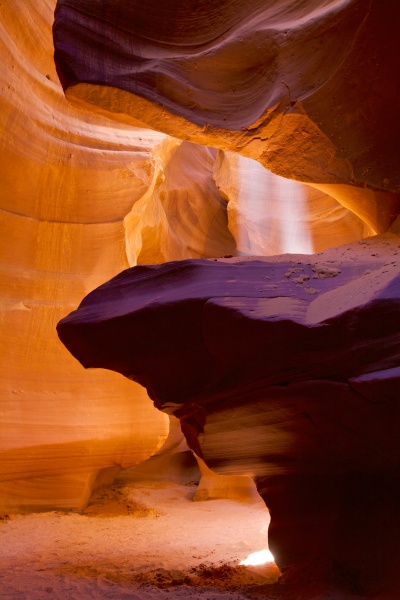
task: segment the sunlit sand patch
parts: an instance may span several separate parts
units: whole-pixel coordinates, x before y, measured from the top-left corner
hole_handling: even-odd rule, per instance
[[[0,588],[2,600],[14,600],[17,596],[37,600],[43,599],[43,590],[50,590],[54,600],[90,598],[94,600],[120,600],[128,595],[135,600],[161,600],[178,597],[197,599],[204,589],[213,599],[230,600],[244,600],[243,591],[257,590],[276,581],[280,574],[274,562],[256,567],[240,565],[240,560],[255,549],[267,546],[268,511],[265,505],[220,499],[193,503],[195,485],[157,484],[143,487],[127,486],[97,491],[87,509],[78,513],[47,512],[15,516],[0,524],[2,539],[0,550],[0,562],[2,569]]]
[[[267,563],[274,563],[274,558],[272,554],[269,549],[263,549],[263,550],[252,553],[245,559],[240,562],[239,565],[248,566],[256,566],[263,565]]]

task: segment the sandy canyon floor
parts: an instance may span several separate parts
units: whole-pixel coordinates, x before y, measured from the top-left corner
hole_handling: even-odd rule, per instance
[[[79,599],[152,600],[182,598],[209,600],[241,600],[255,595],[265,598],[274,598],[275,594],[266,592],[278,575],[275,564],[251,569],[238,564],[250,554],[267,547],[268,512],[263,503],[250,505],[228,500],[214,500],[203,502],[191,502],[196,489],[194,485],[159,484],[149,487],[128,486],[99,491],[87,509],[79,513],[48,512],[6,517],[0,521],[0,596],[2,600]]]

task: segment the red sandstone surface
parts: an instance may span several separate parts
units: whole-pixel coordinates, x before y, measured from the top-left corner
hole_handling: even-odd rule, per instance
[[[245,529],[245,513],[260,491],[271,511],[270,543],[284,574],[276,586],[254,582],[253,597],[338,600],[376,598],[399,600],[399,521],[399,250],[400,170],[398,165],[399,5],[388,0],[286,0],[172,1],[17,0],[0,5],[0,317],[1,321],[0,438],[1,596],[13,598],[72,597],[144,597],[238,598],[249,591],[244,571],[230,566],[231,551],[221,552],[221,562],[191,574],[192,587],[183,583],[188,565],[185,544],[190,525],[178,541],[179,510],[190,516],[185,495],[168,504],[172,527],[142,527],[141,543],[161,536],[181,565],[169,563],[161,573],[162,552],[140,545],[141,566],[127,555],[133,554],[129,533],[137,524],[131,492],[109,491],[116,479],[126,485],[199,483],[193,499],[208,500],[198,517],[226,498],[246,503],[235,514]],[[84,370],[57,338],[55,326],[89,294],[78,310],[60,324],[61,337],[85,366],[106,368]],[[99,529],[98,522],[115,512],[128,520]],[[203,459],[197,466],[174,416],[178,416],[189,443]],[[143,576],[153,555],[155,567],[138,592],[136,575]],[[34,511],[85,510],[97,518]],[[157,511],[166,498],[156,493],[150,510]],[[74,541],[91,541],[84,555]],[[130,540],[123,553],[114,550],[122,540]],[[241,591],[221,586],[232,579]],[[59,519],[63,533],[60,552]]]
[[[348,584],[349,590],[375,594],[387,586],[397,590],[399,557],[398,475],[400,456],[398,429],[399,350],[400,346],[400,238],[391,233],[315,255],[174,262],[156,266],[138,267],[125,271],[87,296],[78,309],[58,324],[60,338],[85,367],[100,367],[114,370],[144,385],[157,407],[179,418],[190,447],[218,472],[253,476],[272,515],[270,545],[280,568],[298,566],[311,570],[316,563],[325,579],[335,585]]]
[[[116,118],[131,119],[177,137],[237,151],[258,160],[274,172],[297,180],[318,183],[353,183],[399,192],[399,172],[395,158],[399,128],[396,100],[400,92],[400,83],[397,71],[399,6],[395,3],[376,0],[270,0],[216,2],[191,0],[174,0],[166,4],[153,0],[146,3],[115,0],[99,3],[77,0],[58,0],[54,27],[55,57],[59,75],[69,98],[84,101],[108,111]]]

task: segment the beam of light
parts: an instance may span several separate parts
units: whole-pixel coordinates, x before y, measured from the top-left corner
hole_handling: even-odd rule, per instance
[[[231,161],[232,168],[236,173],[236,188],[228,189],[227,195],[231,194],[232,198],[228,206],[228,214],[239,251],[244,254],[251,255],[274,255],[284,253],[313,254],[313,244],[308,203],[308,188],[306,184],[273,174],[256,161],[241,156],[235,157],[229,155],[227,159]]]
[[[283,253],[290,253],[313,254],[313,249],[310,228],[307,219],[306,209],[307,203],[306,192],[306,188],[304,184],[277,176],[273,179],[279,200],[278,207],[281,223],[281,245]]]
[[[255,566],[262,565],[268,563],[274,562],[274,558],[272,554],[269,549],[265,549],[260,551],[252,553],[245,559],[239,563],[239,565],[248,566]]]

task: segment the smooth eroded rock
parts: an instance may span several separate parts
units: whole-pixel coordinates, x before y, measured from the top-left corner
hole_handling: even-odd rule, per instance
[[[376,0],[338,0],[334,2],[286,0],[240,2],[236,0],[222,3],[173,0],[167,4],[154,0],[146,4],[136,1],[109,0],[101,3],[77,0],[58,0],[54,28],[55,57],[58,73],[68,96],[72,101],[90,104],[94,110],[105,110],[115,118],[140,123],[180,138],[235,151],[258,160],[277,174],[300,181],[365,185],[377,189],[399,192],[399,172],[395,159],[399,129],[396,100],[400,92],[400,80],[397,67],[399,40],[396,30],[400,11],[398,4]]]
[[[326,579],[361,590],[380,591],[380,587],[397,581],[399,519],[395,507],[399,495],[398,478],[400,447],[398,432],[400,415],[397,401],[400,328],[400,240],[396,234],[388,234],[312,256],[288,255],[259,259],[225,259],[210,261],[187,261],[129,269],[91,293],[74,312],[57,325],[61,340],[85,367],[111,368],[144,385],[158,408],[179,417],[190,446],[210,467],[223,474],[253,476],[271,512],[270,545],[280,567],[318,562]],[[340,572],[346,583],[338,581]]]

